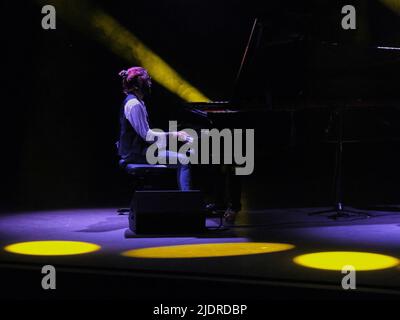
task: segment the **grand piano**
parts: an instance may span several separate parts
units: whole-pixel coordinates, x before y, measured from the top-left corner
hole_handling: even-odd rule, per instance
[[[337,152],[332,153],[335,166],[334,179],[335,206],[327,212],[333,212],[335,218],[353,214],[350,210],[345,211],[342,202],[342,152],[344,143],[374,142],[393,140],[400,140],[400,89],[397,78],[400,73],[400,41],[394,41],[393,33],[385,35],[381,32],[375,37],[363,36],[363,29],[356,32],[340,30],[329,32],[323,29],[322,18],[317,19],[310,13],[285,13],[280,15],[255,18],[251,24],[249,36],[234,84],[232,98],[228,101],[218,101],[203,103],[192,102],[184,104],[186,126],[197,128],[255,128],[256,168],[278,148],[296,146],[312,148],[313,144],[331,143]]]

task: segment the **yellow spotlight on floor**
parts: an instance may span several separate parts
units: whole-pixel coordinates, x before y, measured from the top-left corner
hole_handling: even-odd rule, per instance
[[[385,269],[399,265],[400,261],[394,257],[380,254],[364,252],[338,251],[331,252],[322,252],[306,254],[298,256],[293,259],[294,262],[305,267],[327,270],[341,270],[346,266],[353,266],[356,271],[363,271]]]
[[[167,246],[148,248],[130,250],[122,253],[122,256],[138,258],[158,258],[162,259],[185,258],[202,258],[217,257],[232,256],[249,255],[269,253],[289,250],[295,247],[294,245],[281,243],[244,242],[246,243],[217,243],[199,244],[185,245]]]
[[[26,255],[45,256],[53,256],[74,255],[88,253],[96,251],[102,248],[98,245],[94,244],[85,242],[71,241],[34,241],[30,242],[25,242],[17,243],[9,245],[4,248],[5,251],[13,253]]]

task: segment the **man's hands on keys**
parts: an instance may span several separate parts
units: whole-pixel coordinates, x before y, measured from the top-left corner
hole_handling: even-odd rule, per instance
[[[179,141],[190,142],[194,141],[193,140],[193,139],[189,134],[184,131],[180,131],[176,132],[172,132],[172,134],[173,136],[178,138]]]

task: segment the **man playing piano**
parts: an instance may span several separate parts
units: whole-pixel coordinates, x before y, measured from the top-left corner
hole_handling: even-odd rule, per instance
[[[151,89],[151,79],[147,71],[141,67],[132,67],[126,70],[122,70],[119,74],[122,79],[123,90],[126,96],[121,107],[120,118],[120,138],[118,144],[118,153],[120,157],[128,163],[147,163],[146,158],[147,148],[155,141],[147,141],[146,137],[150,136],[155,137],[155,139],[164,137],[170,135],[183,141],[189,138],[188,134],[183,131],[173,132],[160,132],[152,130],[149,126],[147,109],[144,100],[149,96]],[[165,157],[168,161],[172,158],[177,158],[177,177],[179,189],[185,191],[191,189],[191,182],[190,165],[181,163],[179,159],[187,156],[177,152],[168,150],[164,150],[159,152],[158,157]]]

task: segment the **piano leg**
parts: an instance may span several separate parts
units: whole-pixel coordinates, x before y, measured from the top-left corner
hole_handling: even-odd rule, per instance
[[[214,187],[213,191],[213,199],[214,203],[213,206],[216,212],[223,212],[226,222],[233,223],[237,214],[241,209],[241,192],[242,188],[241,180],[241,176],[235,175],[235,169],[234,165],[218,165],[213,168],[213,176],[214,178],[213,183]]]

